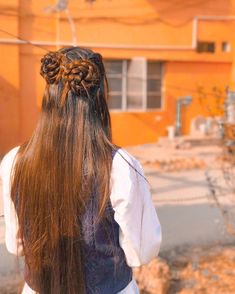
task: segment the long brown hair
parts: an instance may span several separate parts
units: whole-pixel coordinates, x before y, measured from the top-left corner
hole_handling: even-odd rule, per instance
[[[36,273],[37,279],[37,292],[45,294],[55,293],[78,294],[85,293],[85,286],[81,248],[81,217],[96,182],[96,191],[100,194],[99,216],[101,217],[109,196],[109,187],[112,158],[112,149],[110,119],[107,103],[107,83],[101,55],[89,50],[76,47],[70,47],[46,54],[42,60],[41,73],[47,82],[42,104],[42,110],[37,126],[30,140],[22,145],[19,150],[12,178],[11,197],[15,205],[19,222],[19,237],[22,241],[26,267],[28,272]]]

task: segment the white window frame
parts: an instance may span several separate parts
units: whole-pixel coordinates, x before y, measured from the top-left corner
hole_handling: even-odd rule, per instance
[[[162,111],[163,109],[164,104],[163,93],[163,79],[164,63],[160,61],[161,65],[161,71],[159,75],[156,75],[156,77],[160,75],[161,87],[159,92],[161,99],[161,107],[157,108],[147,108],[147,70],[148,62],[159,62],[155,60],[147,60],[143,57],[140,57],[135,59],[142,59],[146,61],[143,69],[142,76],[142,81],[143,85],[142,90],[142,107],[138,109],[134,108],[127,108],[127,79],[130,78],[138,78],[141,76],[129,75],[127,77],[127,69],[128,61],[131,61],[131,59],[127,60],[128,59],[116,59],[117,61],[121,61],[122,63],[122,86],[121,93],[122,99],[121,104],[121,108],[110,108],[110,112],[149,112]],[[115,96],[121,92],[111,91],[108,93]],[[112,74],[108,75],[107,73],[107,78],[117,77],[119,75],[115,74],[112,77]],[[134,92],[131,94],[134,96],[140,96]],[[114,58],[113,61],[115,60]]]

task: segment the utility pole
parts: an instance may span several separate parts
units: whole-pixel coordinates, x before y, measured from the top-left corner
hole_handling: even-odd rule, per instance
[[[58,50],[60,47],[60,19],[61,11],[67,10],[68,4],[68,0],[57,0],[57,2],[54,9],[55,9],[56,15],[56,49]]]
[[[56,36],[57,50],[60,46],[60,20],[61,12],[65,12],[68,22],[70,26],[72,37],[72,42],[73,46],[76,46],[77,44],[77,35],[76,26],[71,13],[70,13],[68,5],[69,5],[69,0],[57,0],[56,4],[54,6],[50,6],[45,8],[45,11],[53,13],[56,13]]]

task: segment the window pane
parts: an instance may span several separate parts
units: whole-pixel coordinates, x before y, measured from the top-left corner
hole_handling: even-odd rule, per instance
[[[122,74],[122,60],[108,60],[110,61],[105,61],[104,64],[107,76],[110,74]]]
[[[140,78],[128,78],[127,83],[127,93],[129,94],[134,93],[138,93],[140,95],[142,94],[143,88],[143,80]]]
[[[210,42],[198,41],[197,46],[197,52],[202,53],[204,52],[213,53],[215,52],[215,42]]]
[[[108,107],[111,109],[121,109],[122,107],[122,99],[121,95],[109,95],[108,103]]]
[[[149,61],[148,60],[147,67],[147,73],[148,77],[150,75],[161,75],[162,62],[161,64],[161,62]]]
[[[150,92],[160,92],[161,90],[161,80],[155,79],[148,79],[147,84],[147,91]]]
[[[152,95],[148,94],[147,97],[147,107],[148,109],[161,108],[161,95],[159,94]]]
[[[127,109],[142,109],[142,96],[128,95],[127,98]]]
[[[108,78],[109,92],[118,92],[116,91],[121,92],[122,90],[122,79],[118,78]]]
[[[107,76],[108,83],[109,89],[109,96],[108,105],[110,109],[122,109],[122,60],[106,60],[104,63],[105,68]]]
[[[161,62],[153,61],[149,61],[147,65],[147,107],[148,109],[152,109],[161,108],[161,103],[162,105],[161,98],[162,76],[162,64]]]
[[[145,71],[146,65],[146,60],[144,59],[140,59],[136,58],[138,59],[133,59],[129,61],[127,61],[127,73],[128,77],[141,78],[143,78],[143,75]]]

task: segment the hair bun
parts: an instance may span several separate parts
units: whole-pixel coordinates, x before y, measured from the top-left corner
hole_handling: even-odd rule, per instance
[[[40,73],[44,78],[48,84],[50,84],[57,83],[59,80],[61,76],[61,60],[62,58],[60,54],[56,52],[50,52],[44,56],[41,60],[41,68]]]
[[[65,83],[68,83],[70,90],[74,93],[80,95],[85,92],[91,92],[99,87],[100,81],[100,75],[99,70],[96,64],[87,59],[80,59],[82,60],[73,61],[69,63],[67,63],[64,69],[63,74],[63,79]]]

